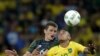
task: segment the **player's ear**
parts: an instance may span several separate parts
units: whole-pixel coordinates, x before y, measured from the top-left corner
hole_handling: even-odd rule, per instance
[[[46,29],[44,29],[44,33],[46,33]]]

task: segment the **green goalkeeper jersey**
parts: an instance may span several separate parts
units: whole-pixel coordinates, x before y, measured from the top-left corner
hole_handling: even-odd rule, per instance
[[[46,41],[43,39],[33,41],[30,46],[28,50],[28,51],[32,53],[33,50],[39,46],[40,46],[39,51],[42,51],[50,48],[58,44],[58,40],[59,39],[55,38],[54,39],[50,41]]]

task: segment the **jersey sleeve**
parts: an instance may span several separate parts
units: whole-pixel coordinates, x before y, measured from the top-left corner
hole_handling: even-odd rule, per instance
[[[36,48],[37,44],[36,40],[32,42],[28,49],[28,51],[32,53],[32,51]]]
[[[78,43],[75,43],[75,44],[77,51],[81,52],[85,52],[84,51],[86,47]]]

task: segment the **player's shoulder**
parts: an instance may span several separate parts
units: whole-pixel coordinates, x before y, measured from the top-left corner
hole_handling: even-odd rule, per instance
[[[52,53],[54,53],[58,50],[58,46],[53,46],[55,47],[51,47],[48,51],[48,55]]]
[[[74,41],[70,41],[70,43],[77,43]]]
[[[74,41],[70,41],[70,44],[74,45],[78,44],[78,43]]]
[[[32,42],[42,42],[44,40],[41,38],[40,39],[36,39]]]
[[[42,42],[42,39],[36,39],[32,41],[31,45],[34,45],[39,43]]]
[[[81,44],[77,42],[73,41],[70,41],[71,45],[78,46],[82,45]]]
[[[56,50],[60,47],[57,45],[55,46],[50,48],[50,50]]]
[[[35,40],[38,42],[44,41],[44,39],[42,38],[38,39]]]

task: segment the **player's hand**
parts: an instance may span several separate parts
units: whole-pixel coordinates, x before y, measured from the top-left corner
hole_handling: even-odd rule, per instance
[[[37,47],[37,48],[33,50],[32,55],[33,56],[39,56],[40,52],[39,51],[39,47]]]
[[[43,56],[47,56],[48,49],[47,51],[46,49],[43,53]]]
[[[32,54],[31,53],[27,51],[23,56],[32,56]]]
[[[5,52],[6,56],[18,56],[17,52],[14,50],[5,50]]]
[[[89,52],[90,50],[91,54],[95,54],[96,50],[96,48],[94,44],[88,44]]]
[[[88,46],[87,46],[89,51],[91,54],[95,54],[96,52],[96,47],[93,41],[91,40],[88,41]]]

